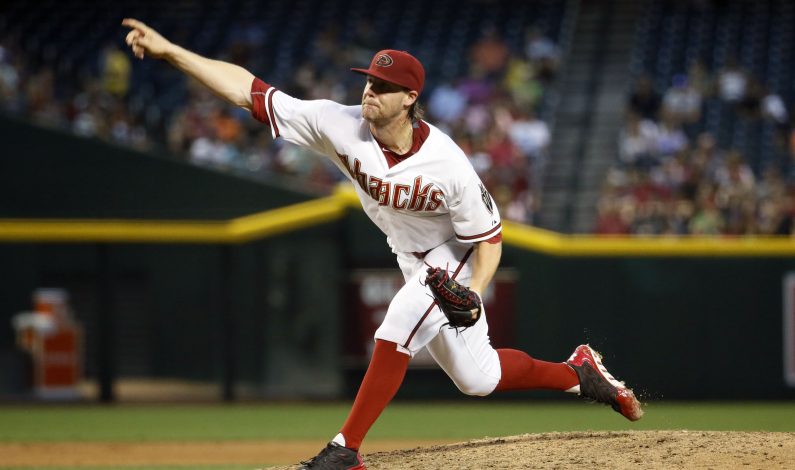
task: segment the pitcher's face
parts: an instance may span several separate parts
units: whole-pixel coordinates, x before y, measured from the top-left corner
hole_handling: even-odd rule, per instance
[[[408,108],[416,101],[416,92],[409,91],[399,85],[393,84],[369,75],[362,96],[362,117],[369,122],[376,124],[388,122],[399,116],[403,111],[407,112]]]

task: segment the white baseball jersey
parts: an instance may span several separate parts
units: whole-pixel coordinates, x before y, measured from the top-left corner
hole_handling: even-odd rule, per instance
[[[256,78],[252,86],[252,113],[255,118],[270,125],[273,136],[310,148],[329,157],[352,182],[367,215],[387,236],[387,241],[395,253],[406,282],[393,299],[382,323],[375,333],[375,338],[396,343],[398,350],[412,356],[425,347],[460,389],[468,394],[487,395],[495,389],[501,377],[499,355],[490,344],[485,311],[476,325],[461,332],[445,328],[446,317],[436,305],[423,282],[426,264],[447,267],[452,277],[467,285],[472,273],[472,243],[491,239],[501,233],[500,217],[494,202],[461,149],[446,135],[434,127],[421,121],[415,125],[413,147],[405,159],[383,148],[370,132],[369,125],[361,116],[361,106],[345,106],[328,100],[306,101],[293,98]]]
[[[289,142],[312,149],[330,158],[352,182],[367,215],[386,234],[388,243],[394,252],[424,253],[455,237],[459,242],[472,243],[490,239],[501,233],[501,221],[496,205],[462,150],[447,136],[435,127],[422,121],[415,125],[415,153],[400,161],[387,158],[385,151],[369,130],[368,122],[361,117],[361,106],[347,106],[328,100],[298,100],[255,78],[252,87],[252,115],[258,120],[269,124],[274,138],[281,137]]]

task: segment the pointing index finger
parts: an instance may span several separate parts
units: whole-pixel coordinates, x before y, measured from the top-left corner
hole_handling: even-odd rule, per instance
[[[142,31],[144,31],[146,27],[147,26],[143,23],[135,19],[131,18],[126,18],[122,20],[122,25],[135,29]]]

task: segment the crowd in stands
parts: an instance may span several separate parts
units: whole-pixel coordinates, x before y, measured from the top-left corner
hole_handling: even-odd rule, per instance
[[[80,76],[76,83],[62,79],[53,66],[33,67],[17,42],[8,40],[0,42],[0,109],[6,113],[27,118],[44,126],[73,132],[78,135],[103,139],[146,150],[152,146],[151,133],[146,127],[143,117],[134,115],[126,99],[130,84],[131,62],[129,56],[114,45],[108,45],[97,57],[98,72],[92,76]]]
[[[595,232],[602,234],[747,235],[788,235],[793,233],[793,192],[795,181],[791,159],[795,157],[795,133],[792,129],[790,108],[780,94],[767,88],[732,59],[713,74],[700,62],[694,62],[687,73],[672,78],[670,87],[661,94],[657,92],[648,76],[640,76],[628,100],[626,121],[619,135],[619,156],[604,183],[599,205]],[[707,100],[717,101],[736,120],[774,128],[773,158],[763,161],[753,149],[746,154],[730,145],[721,145],[716,135],[708,131],[704,123],[703,111]]]
[[[316,192],[328,191],[344,177],[328,160],[271,137],[270,132],[244,110],[228,106],[195,81],[186,80],[173,108],[130,92],[134,80],[147,80],[146,74],[134,73],[141,64],[124,48],[122,41],[108,43],[96,56],[95,66],[71,80],[64,80],[57,69],[45,60],[34,65],[26,56],[18,38],[0,38],[0,111],[32,120],[38,124],[148,151],[165,152],[193,163],[257,178],[289,178],[292,184]],[[549,126],[539,117],[549,85],[554,82],[559,60],[558,45],[537,28],[528,28],[522,48],[511,47],[495,28],[487,28],[468,50],[468,71],[455,78],[429,76],[421,101],[426,105],[426,119],[450,134],[470,158],[507,219],[531,223],[537,207],[540,173],[550,140]],[[354,65],[366,66],[380,42],[368,21],[362,21],[345,48],[337,46],[342,42],[339,29],[331,24],[317,35],[306,60],[296,66],[290,80],[272,85],[294,96],[307,99],[329,99],[348,104],[360,103],[363,79],[347,71]],[[242,65],[268,81],[268,68],[257,60],[263,37],[261,26],[251,22],[235,26],[229,46],[217,58]],[[173,81],[184,80],[175,71]]]

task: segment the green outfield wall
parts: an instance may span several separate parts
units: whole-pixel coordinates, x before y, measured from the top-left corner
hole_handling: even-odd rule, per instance
[[[0,137],[5,144],[0,163],[0,324],[0,355],[7,361],[15,347],[10,317],[30,308],[32,289],[45,286],[68,288],[75,314],[86,328],[86,373],[89,378],[108,380],[130,377],[177,378],[219,383],[219,397],[351,397],[363,371],[363,362],[344,357],[345,343],[351,325],[344,292],[351,271],[362,268],[397,269],[384,238],[361,212],[333,198],[290,208],[304,219],[290,222],[290,214],[263,211],[312,200],[313,195],[198,168],[183,163],[39,129],[6,119],[0,121]],[[522,242],[521,229],[507,230],[503,265],[516,273],[513,345],[541,359],[564,360],[576,344],[589,342],[603,352],[606,364],[648,399],[795,399],[795,389],[786,384],[783,279],[795,266],[789,241],[749,241],[746,253],[735,242],[713,251],[709,240],[671,251],[671,240],[654,241],[612,240],[610,251],[602,250],[600,242],[540,234],[542,240],[554,239],[553,248]],[[460,395],[440,371],[412,370],[399,397],[450,398]],[[283,230],[273,230],[266,220],[283,220]],[[72,230],[69,239],[52,235],[57,230]],[[60,222],[38,227],[41,219]]]
[[[201,219],[208,220],[227,219],[310,199],[314,196],[308,192],[289,189],[289,185],[276,182],[267,186],[251,180],[217,173],[156,152],[144,153],[92,139],[83,139],[57,131],[45,130],[0,115],[0,141],[2,145],[0,161],[0,218],[57,218],[162,219]]]

